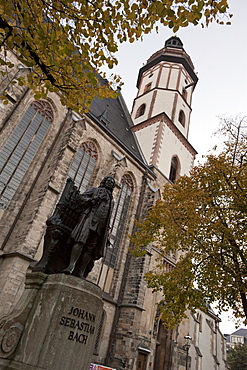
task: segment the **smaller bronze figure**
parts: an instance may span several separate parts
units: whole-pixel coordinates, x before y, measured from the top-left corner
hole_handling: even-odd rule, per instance
[[[77,196],[76,200],[81,210],[81,216],[78,223],[73,230],[67,243],[73,246],[72,247],[69,264],[62,272],[67,274],[71,274],[81,278],[85,278],[91,270],[94,264],[94,261],[101,258],[104,254],[104,250],[108,241],[109,224],[113,206],[113,200],[112,193],[115,186],[115,179],[107,175],[101,182],[99,188],[92,188]]]
[[[79,194],[80,194],[72,179],[68,178],[64,189],[53,213],[46,221],[46,232],[44,238],[43,254],[40,260],[31,268],[35,272],[42,272],[46,274],[50,274],[61,273],[62,271],[68,264],[71,252],[71,246],[67,244],[67,242],[71,234],[81,215],[79,207],[76,200]]]

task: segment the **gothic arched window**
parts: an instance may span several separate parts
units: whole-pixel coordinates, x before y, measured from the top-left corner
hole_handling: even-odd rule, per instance
[[[178,175],[178,168],[179,164],[178,159],[175,155],[174,157],[172,157],[170,170],[169,179],[169,180],[173,182],[177,179]]]
[[[130,175],[126,174],[122,177],[121,184],[121,189],[118,196],[118,200],[115,206],[114,216],[112,222],[112,226],[111,230],[110,237],[111,246],[107,250],[104,263],[110,266],[110,267],[114,267],[117,259],[117,256],[127,217],[130,203],[131,195],[133,191],[133,182]]]
[[[183,125],[181,126],[185,126],[185,115],[183,111],[181,110],[180,109],[179,116],[179,122]]]
[[[146,107],[146,104],[142,104],[137,110],[135,119],[136,118],[137,118],[143,115],[144,115]]]
[[[41,100],[32,102],[28,109],[0,152],[0,208],[6,208],[13,197],[16,191],[27,171],[43,140],[51,123],[53,120],[53,112],[49,103]]]
[[[75,184],[81,192],[85,191],[87,187],[98,157],[97,149],[94,143],[90,141],[85,141],[81,146],[77,152],[71,167],[69,171],[69,176],[75,183]]]

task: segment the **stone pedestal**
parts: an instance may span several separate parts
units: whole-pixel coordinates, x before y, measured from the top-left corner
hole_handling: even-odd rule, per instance
[[[26,288],[22,297],[15,310],[9,315],[0,321],[0,369],[12,370],[16,369],[27,370],[35,369],[44,370],[89,370],[94,347],[94,343],[102,313],[103,305],[100,288],[92,283],[75,277],[62,274],[48,275],[41,273],[32,273],[27,275]]]

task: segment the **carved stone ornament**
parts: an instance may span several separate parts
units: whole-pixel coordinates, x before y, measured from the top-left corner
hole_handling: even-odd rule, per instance
[[[6,331],[2,339],[1,344],[1,348],[4,353],[9,356],[16,348],[17,345],[21,336],[23,329],[23,325],[17,322],[8,329]]]

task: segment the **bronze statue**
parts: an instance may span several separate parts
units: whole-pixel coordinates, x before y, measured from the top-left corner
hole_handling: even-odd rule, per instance
[[[101,182],[99,188],[92,188],[80,194],[72,179],[68,179],[60,199],[52,216],[46,221],[47,227],[46,233],[44,239],[44,244],[43,255],[40,261],[33,267],[33,271],[40,271],[47,274],[62,273],[70,274],[78,277],[85,278],[92,269],[94,265],[94,261],[102,257],[108,241],[109,224],[113,206],[113,200],[112,193],[115,186],[115,179],[107,175]]]
[[[72,244],[72,249],[69,264],[62,272],[84,278],[88,275],[94,264],[94,261],[100,259],[104,254],[104,250],[108,241],[109,223],[113,207],[113,201],[112,192],[115,185],[115,181],[112,177],[108,176],[101,181],[99,188],[91,188],[82,194],[78,195],[76,200],[81,208],[81,216],[79,221],[73,230],[67,243]]]

